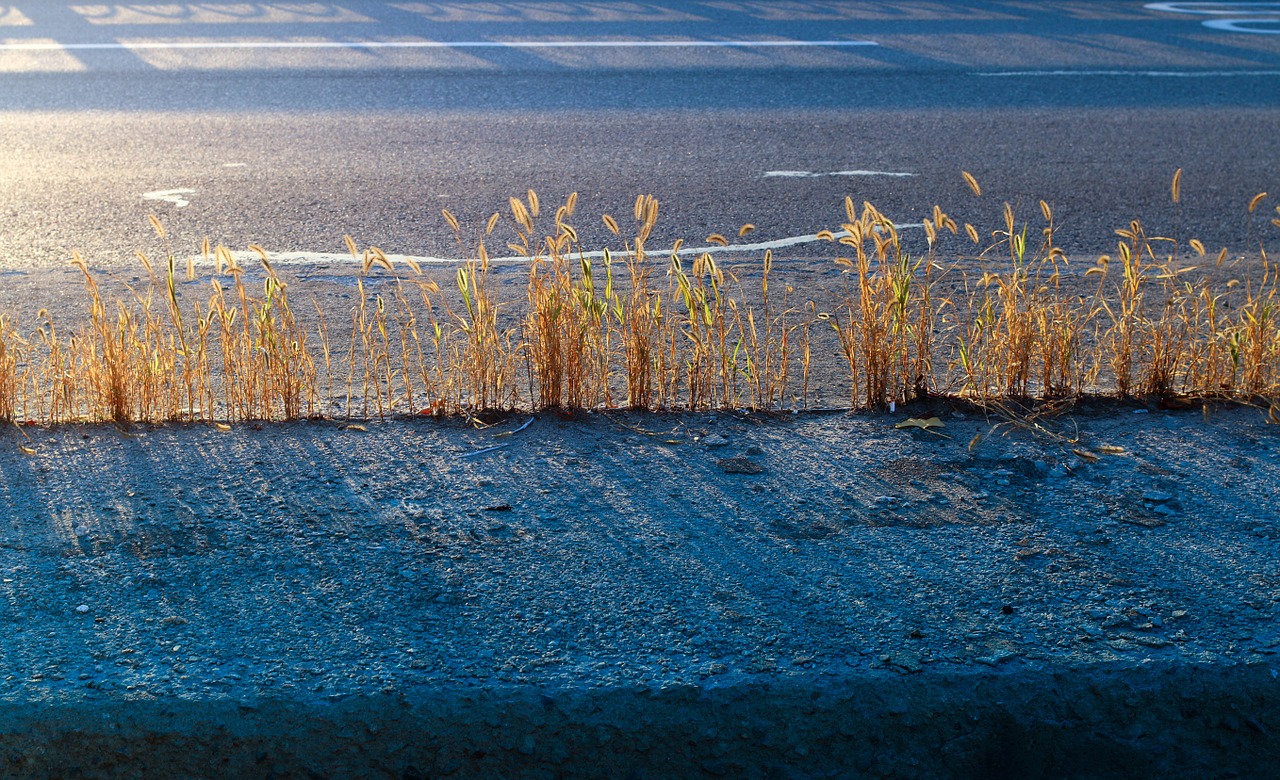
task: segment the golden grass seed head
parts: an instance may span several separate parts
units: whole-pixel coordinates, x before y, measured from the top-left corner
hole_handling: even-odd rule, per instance
[[[344,235],[344,241],[347,248],[353,259],[360,260],[360,253],[354,239],[349,235]]]
[[[1171,186],[1171,195],[1173,203],[1177,204],[1180,200],[1180,186],[1183,169],[1178,167],[1173,176]]]
[[[529,206],[529,213],[535,218],[539,216],[540,212],[540,206],[538,197],[536,191],[532,189],[527,190],[527,195]]]
[[[857,214],[854,202],[851,196],[846,196],[844,200],[844,206],[846,217],[849,222],[857,222]]]
[[[524,203],[519,198],[511,197],[509,200],[509,205],[515,222],[528,233],[532,233],[531,217]]]
[[[1052,222],[1052,210],[1049,204],[1045,200],[1041,199],[1039,203],[1042,215],[1046,222]]]
[[[164,239],[168,236],[163,225],[157,216],[153,214],[149,214],[148,219],[156,234],[159,238]]]
[[[457,234],[461,232],[459,223],[456,217],[447,209],[442,209],[441,214],[454,233]]]
[[[755,230],[755,225],[750,223],[746,223],[741,226],[738,231],[738,237],[742,238],[750,233]]]
[[[269,259],[269,255],[266,249],[259,245],[252,244],[248,246],[250,250],[258,254],[260,262],[268,273],[270,275],[274,276],[274,270],[271,265]]]
[[[1250,201],[1248,207],[1248,213],[1253,214],[1256,208],[1269,194],[1265,191],[1256,194]]]
[[[980,237],[975,227],[969,223],[965,223],[964,228],[967,235],[974,244],[980,243]]]
[[[1198,256],[1203,257],[1207,254],[1203,243],[1198,240],[1193,238],[1189,242],[1190,247],[1196,252]]]
[[[646,238],[656,223],[658,217],[659,205],[658,200],[651,195],[646,195],[644,197],[643,220],[642,219],[643,226],[641,232]]]
[[[620,229],[615,219],[610,214],[603,214],[602,219],[603,223],[610,232],[620,237],[621,233]]]
[[[981,197],[981,189],[975,177],[967,171],[962,170],[961,173],[966,183],[974,194],[976,197]]]
[[[494,212],[487,221],[485,232],[485,236],[491,235],[496,227],[500,219],[500,215],[498,212]]]
[[[715,233],[710,235],[705,239],[707,243],[715,244],[721,246],[727,246],[729,242],[722,234]]]
[[[241,273],[242,271],[232,253],[226,246],[219,244],[215,250],[215,260],[218,274],[221,275],[225,269],[228,273]]]

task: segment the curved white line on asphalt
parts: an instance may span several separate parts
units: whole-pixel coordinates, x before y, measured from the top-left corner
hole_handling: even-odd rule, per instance
[[[682,247],[675,253],[681,256],[688,255],[759,252],[779,249],[826,240],[812,234],[755,243],[690,247]],[[267,254],[271,263],[289,265],[315,263],[353,264],[360,262],[347,253],[293,252],[272,252]],[[426,256],[409,256],[401,254],[386,254],[387,259],[393,264],[405,264],[405,260],[411,260],[419,265],[460,265],[471,261],[476,258],[446,258]],[[259,261],[259,254],[251,251],[235,251],[231,253],[237,262],[247,267]],[[489,263],[527,263],[531,259],[522,255],[490,257]],[[605,254],[603,250],[569,254],[569,258],[601,259]],[[894,224],[898,230],[923,228],[923,223]],[[668,249],[660,252],[646,251],[646,255],[652,257],[668,257],[673,253]],[[836,240],[851,235],[846,231],[832,233]],[[610,254],[615,257],[623,257],[626,252],[610,250]]]
[[[1271,15],[1280,14],[1280,2],[1152,2],[1144,4],[1143,9],[1172,13],[1199,15]]]
[[[776,170],[778,171],[766,171],[762,176],[767,177],[796,178],[811,178],[832,176],[845,177],[879,176],[886,177],[910,177],[918,175],[910,172],[894,172],[863,170],[850,170],[827,172]]]
[[[877,42],[864,40],[753,40],[731,41],[690,40],[678,41],[617,41],[579,40],[575,41],[278,41],[186,41],[170,42],[152,41],[96,43],[71,43],[41,42],[0,44],[0,51],[127,50],[238,49],[490,49],[619,48],[776,48],[819,47],[828,48],[878,46]]]
[[[986,77],[1033,77],[1056,76],[1110,76],[1190,78],[1211,77],[1215,78],[1236,77],[1280,76],[1280,70],[1222,71],[1149,71],[1127,70],[1044,70],[1042,71],[1019,71],[977,72],[971,75]]]
[[[1204,27],[1230,32],[1257,34],[1280,34],[1280,19],[1274,18],[1263,18],[1259,19],[1218,19],[1201,22]],[[1256,25],[1274,25],[1270,28],[1260,29]]]

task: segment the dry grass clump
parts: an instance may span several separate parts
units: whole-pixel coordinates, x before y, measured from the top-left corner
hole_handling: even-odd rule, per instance
[[[535,191],[509,201],[508,247],[526,260],[523,297],[500,292],[487,246],[505,220],[495,213],[470,242],[453,214],[442,212],[469,256],[443,287],[410,260],[397,267],[379,249],[347,245],[360,266],[349,322],[314,302],[300,316],[267,251],[258,247],[251,275],[225,247],[202,246],[207,298],[184,291],[199,277],[193,259],[180,270],[158,219],[152,224],[165,245],[166,261],[158,269],[140,253],[146,283],[108,296],[83,258],[71,261],[83,275],[88,305],[85,323],[62,332],[43,309],[29,333],[0,315],[0,419],[43,422],[285,419],[334,414],[363,417],[523,408],[766,409],[807,406],[814,375],[843,373],[849,406],[875,408],[931,394],[956,394],[982,403],[1111,393],[1122,398],[1186,396],[1239,399],[1280,398],[1280,270],[1257,238],[1255,261],[1209,253],[1200,241],[1153,236],[1136,220],[1119,230],[1116,251],[1078,269],[1056,244],[1053,209],[1043,200],[1028,220],[1007,202],[985,247],[978,229],[935,207],[913,253],[893,222],[871,205],[846,199],[842,228],[818,234],[839,247],[837,284],[803,290],[778,280],[772,252],[732,271],[716,251],[730,240],[709,235],[706,249],[647,250],[660,206],[651,195],[636,199],[629,231],[609,214],[600,218],[619,246],[588,252],[574,227],[576,194],[546,218]],[[1249,221],[1267,196],[1262,192],[1248,204]],[[982,197],[977,180],[963,174],[976,196]],[[1179,201],[1180,171],[1171,189]]]

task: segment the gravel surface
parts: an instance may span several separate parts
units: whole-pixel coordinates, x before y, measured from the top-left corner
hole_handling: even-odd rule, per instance
[[[1280,634],[1280,429],[1256,409],[1079,408],[1036,432],[939,403],[883,415],[546,415],[511,417],[481,430],[462,421],[399,420],[348,427],[333,421],[234,426],[11,428],[0,448],[0,488],[7,511],[0,534],[0,763],[6,776],[387,776],[740,776],[1028,776],[1067,768],[1086,777],[1193,767],[1195,775],[1258,774],[1279,748]],[[937,415],[944,428],[896,429],[905,418]]]

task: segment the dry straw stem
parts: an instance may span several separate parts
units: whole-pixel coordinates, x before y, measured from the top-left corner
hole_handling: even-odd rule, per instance
[[[201,244],[202,263],[177,259],[161,221],[152,222],[166,258],[158,265],[140,253],[144,282],[107,291],[82,257],[72,258],[85,283],[86,318],[74,327],[60,327],[43,309],[27,328],[0,313],[0,417],[12,421],[243,421],[341,414],[354,418],[524,409],[774,409],[806,407],[815,381],[838,377],[851,407],[880,408],[928,395],[957,394],[996,410],[1034,402],[1061,404],[1088,394],[1147,397],[1187,396],[1243,400],[1269,410],[1280,396],[1280,269],[1267,252],[1267,233],[1249,248],[1255,260],[1156,235],[1137,219],[1118,229],[1115,253],[1073,264],[1056,242],[1054,209],[1044,200],[1026,216],[1009,203],[997,212],[999,227],[984,246],[977,228],[936,207],[924,221],[923,240],[905,241],[896,225],[873,205],[846,199],[840,228],[818,234],[832,245],[831,283],[791,284],[773,251],[731,268],[720,250],[734,230],[707,236],[705,252],[651,251],[646,247],[659,218],[659,202],[650,195],[637,197],[628,220],[598,216],[613,238],[602,253],[581,245],[574,194],[551,213],[531,190],[470,235],[448,210],[441,216],[470,256],[442,286],[413,262],[394,264],[382,250],[346,241],[358,269],[351,313],[328,311],[315,299],[298,316],[289,285],[259,246],[255,265],[246,271],[225,247]],[[500,240],[526,259],[523,295],[511,296],[496,284],[486,246]],[[1261,192],[1242,209],[1250,218],[1267,197]],[[974,195],[982,194],[975,178],[963,174]],[[755,229],[750,223],[735,230],[739,239]],[[1179,173],[1170,194],[1181,199]]]

